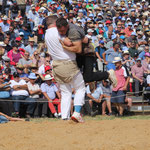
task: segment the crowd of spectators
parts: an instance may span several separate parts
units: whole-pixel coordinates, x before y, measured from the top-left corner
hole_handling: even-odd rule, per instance
[[[19,116],[20,110],[26,107],[25,113],[26,117],[37,116],[47,116],[48,107],[55,118],[61,117],[60,103],[61,99],[61,92],[59,89],[59,84],[54,81],[51,64],[52,60],[44,41],[44,36],[47,28],[46,23],[46,17],[52,15],[56,15],[59,17],[63,17],[72,23],[84,29],[86,35],[91,41],[95,49],[95,62],[94,66],[95,70],[103,71],[113,69],[115,70],[116,66],[113,62],[116,57],[120,57],[123,66],[127,69],[129,79],[128,91],[135,92],[135,96],[139,96],[142,89],[146,82],[146,89],[150,91],[150,24],[150,6],[148,1],[144,0],[140,1],[128,0],[71,0],[56,1],[48,0],[26,0],[25,11],[20,8],[16,1],[11,0],[7,0],[3,11],[0,15],[0,99],[11,99],[8,101],[0,101],[0,107],[2,112],[9,115]],[[87,86],[87,96],[89,99],[89,105],[92,110],[93,103],[99,103],[103,102],[102,107],[102,114],[105,115],[107,105],[109,115],[112,115],[111,102],[110,102],[112,90],[111,86],[108,80],[105,80],[100,83],[89,83]],[[48,103],[43,102],[36,103],[38,99],[44,97],[48,100]],[[130,98],[126,98],[126,102],[131,106]],[[23,103],[17,100],[27,101]],[[57,109],[53,106],[57,104]]]

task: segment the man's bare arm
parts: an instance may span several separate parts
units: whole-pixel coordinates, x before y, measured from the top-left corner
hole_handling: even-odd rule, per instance
[[[62,45],[63,48],[69,51],[77,53],[81,53],[82,51],[82,41],[81,40],[77,40],[79,41],[72,42],[73,46],[69,46],[71,47],[64,45],[64,43],[60,41]]]

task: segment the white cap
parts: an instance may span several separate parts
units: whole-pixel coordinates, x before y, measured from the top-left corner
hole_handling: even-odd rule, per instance
[[[19,35],[24,35],[24,33],[22,32],[20,32]]]
[[[48,80],[52,80],[54,78],[50,76],[52,75],[46,75],[44,80],[47,81]]]
[[[88,33],[91,32],[93,33],[95,31],[91,29],[88,29],[87,31]]]

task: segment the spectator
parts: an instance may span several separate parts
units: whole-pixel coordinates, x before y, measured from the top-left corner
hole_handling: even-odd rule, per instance
[[[95,52],[97,57],[98,69],[99,71],[103,71],[103,55],[102,57],[103,53],[107,50],[106,49],[104,45],[104,41],[102,39],[100,42],[99,40],[99,45],[100,46],[96,47]]]
[[[112,115],[111,104],[111,100],[110,102],[111,97],[112,89],[108,79],[107,80],[103,80],[101,84],[100,85],[101,89],[102,87],[104,101],[102,107],[102,114],[105,115],[106,115],[106,106],[107,106],[109,114],[108,112],[109,117],[110,116]]]
[[[144,76],[143,78],[144,72],[147,72],[147,70],[144,70],[146,69],[142,66],[141,62],[141,58],[137,58],[139,59],[136,59],[136,63],[131,69],[132,75],[134,79],[135,83],[135,96],[139,96],[140,95],[140,91],[138,90],[140,90],[140,86],[142,86],[144,81]]]
[[[146,52],[148,53],[145,53],[145,58],[146,59],[142,60],[142,65],[145,69],[146,70],[150,69],[149,68],[150,60],[150,53]]]
[[[93,110],[93,104],[94,106],[97,105],[99,106],[99,103],[101,103],[103,96],[103,92],[101,88],[102,87],[97,86],[97,82],[91,82],[87,87],[86,92],[88,99],[89,97],[89,102],[91,110],[91,116],[95,116],[98,112],[98,110],[94,111]],[[102,114],[104,114],[103,111]]]
[[[132,58],[134,58],[136,53],[138,53],[137,49],[136,48],[136,43],[135,42],[131,42],[131,47],[129,49],[129,53]]]
[[[2,58],[4,62],[3,66],[3,70],[7,69],[5,68],[10,68],[11,74],[12,76],[15,71],[16,73],[16,70],[14,66],[10,64],[10,58],[6,56],[2,56]]]
[[[14,48],[8,52],[7,55],[10,59],[10,64],[12,65],[16,65],[16,62],[17,64],[22,57],[23,57],[24,53],[18,50],[18,46],[15,42],[12,46]]]
[[[52,114],[55,116],[53,117],[59,118],[57,117],[61,117],[61,112],[60,108],[61,110],[60,104],[61,96],[59,92],[57,87],[52,83],[52,79],[53,79],[50,75],[46,75],[45,78],[45,82],[41,85],[41,89],[44,96],[48,101],[48,104]],[[54,106],[55,105],[59,106],[58,107],[58,114]]]
[[[10,82],[5,81],[2,73],[0,73],[0,100],[1,98],[0,103],[0,108],[1,112],[5,113],[6,114],[11,116],[11,114],[13,110],[13,105],[11,101],[12,100],[8,101],[10,99]],[[7,101],[2,101],[6,99]]]
[[[112,89],[111,102],[114,103],[118,111],[118,115],[121,116],[123,116],[123,105],[125,101],[126,95],[127,86],[129,81],[129,74],[127,70],[127,68],[126,70],[124,66],[123,68],[121,61],[122,61],[120,57],[115,57],[113,63],[115,63],[116,69],[115,68],[115,73],[117,77],[117,82],[118,80],[116,88],[114,88]]]
[[[8,17],[6,16],[5,16],[1,19],[4,21],[0,23],[1,28],[2,26],[2,31],[5,32],[9,31],[9,27],[10,25],[6,22],[8,21]]]
[[[143,59],[141,60],[145,59],[145,53],[149,52],[149,47],[150,46],[146,45],[144,51],[143,51],[139,54],[139,58]]]
[[[25,48],[25,50],[29,52],[30,54],[31,57],[36,49],[37,51],[37,47],[35,45],[35,41],[33,37],[30,37],[28,41],[29,41],[29,43]]]
[[[24,57],[19,60],[18,64],[22,65],[26,70],[28,73],[28,70],[30,67],[32,63],[32,60],[30,59],[29,58],[30,55],[28,51],[27,50],[24,54]]]
[[[14,76],[14,80],[9,81],[12,83],[10,85],[12,89],[12,100],[15,100],[14,105],[15,112],[13,113],[17,116],[19,116],[20,108],[20,104],[21,104],[20,100],[25,102],[21,103],[27,106],[26,117],[29,118],[32,116],[36,105],[35,100],[35,99],[29,97],[28,88],[26,83],[25,80],[21,79],[20,80],[19,74],[15,72],[13,75]]]
[[[107,70],[114,69],[115,71],[115,65],[112,63],[114,59],[114,57],[120,56],[121,58],[121,53],[119,51],[119,44],[118,43],[114,43],[113,46],[113,48],[109,49],[103,53],[103,56],[104,62],[107,66],[106,65],[107,69]]]
[[[8,53],[11,49],[12,51],[12,48],[9,43],[10,42],[9,38],[5,38],[4,41],[5,46],[6,44],[5,49],[5,53]]]

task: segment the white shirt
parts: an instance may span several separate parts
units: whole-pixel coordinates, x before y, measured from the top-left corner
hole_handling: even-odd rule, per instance
[[[48,48],[48,50],[50,54],[51,55],[53,60],[75,60],[76,58],[76,54],[72,52],[70,52],[64,49],[63,48],[60,42],[59,43],[60,36],[58,32],[56,27],[52,27],[52,28],[46,30],[45,39],[46,44]]]
[[[148,75],[147,78],[147,84],[150,84],[150,75]]]
[[[38,70],[38,73],[43,74],[45,74],[45,65],[44,64],[40,66]]]
[[[18,91],[12,90],[12,96],[21,96],[19,95],[24,96],[29,96],[29,94],[27,90],[16,90]],[[12,83],[10,85],[12,89],[14,87],[12,86],[19,85],[25,85],[26,84],[25,80],[21,79],[23,80],[21,80],[18,82],[17,82],[14,80],[9,81]]]
[[[39,85],[37,84],[32,85],[29,81],[27,84],[29,90],[35,91],[40,89]],[[31,98],[39,98],[39,95],[37,94],[33,94],[35,95],[30,95]]]

